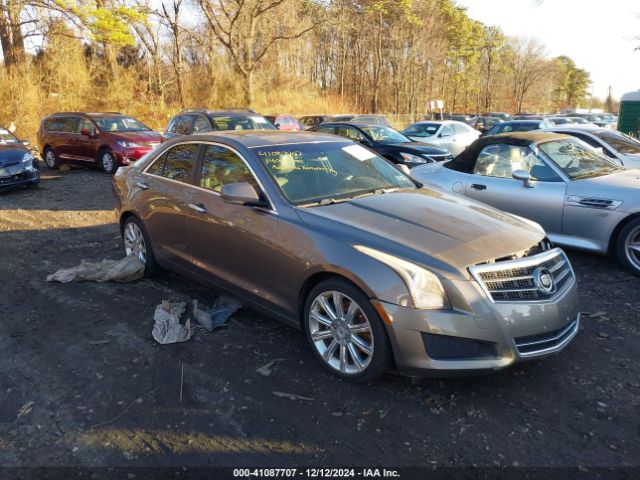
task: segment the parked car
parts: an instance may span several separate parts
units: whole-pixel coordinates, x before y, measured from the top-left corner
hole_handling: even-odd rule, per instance
[[[39,183],[40,179],[39,163],[30,152],[28,148],[29,144],[27,140],[20,141],[7,129],[0,126],[0,192],[21,186],[36,185]]]
[[[311,131],[342,136],[358,142],[375,151],[380,155],[396,164],[404,164],[409,168],[429,162],[438,162],[453,158],[449,151],[443,148],[420,142],[415,142],[392,128],[373,124],[364,124],[340,122],[330,122],[315,127],[309,130]]]
[[[595,126],[589,127],[576,126],[559,127],[558,126],[547,129],[552,132],[568,135],[578,138],[592,147],[602,152],[603,154],[617,163],[627,168],[640,168],[640,141],[620,132]]]
[[[147,276],[160,267],[182,273],[240,297],[247,304],[304,331],[313,354],[326,369],[347,380],[370,381],[394,366],[398,371],[413,375],[487,372],[562,350],[579,331],[579,311],[576,281],[567,257],[560,249],[549,249],[543,230],[534,223],[457,196],[421,187],[376,153],[347,139],[323,134],[245,131],[177,138],[165,143],[136,166],[117,172],[114,189],[126,255],[135,255],[144,263]]]
[[[269,115],[264,117],[280,130],[287,131],[297,131],[301,130],[300,125],[295,117],[291,115],[283,114],[279,114],[275,115]]]
[[[470,125],[474,128],[479,131],[483,134],[490,130],[495,124],[502,122],[502,119],[495,117],[477,116],[473,118],[473,119]]]
[[[444,116],[444,120],[450,120],[462,122],[470,126],[472,122],[474,117],[472,115],[458,114],[445,114]]]
[[[485,137],[478,140],[452,161],[437,165],[420,167],[412,171],[412,176],[430,186],[457,193],[537,222],[545,228],[551,241],[559,245],[605,254],[614,251],[622,264],[633,273],[640,276],[640,170],[627,170],[610,161],[576,138],[547,132],[523,132]]]
[[[234,109],[217,111],[213,111],[205,109],[188,109],[175,116],[170,120],[162,137],[163,141],[179,136],[229,130],[277,130],[276,126],[264,117],[249,109]]]
[[[456,121],[444,120],[446,121],[423,121],[414,123],[401,132],[414,141],[425,142],[445,148],[453,155],[457,155],[480,136],[480,132],[465,123]]]
[[[308,115],[300,117],[298,121],[301,126],[303,130],[307,130],[324,122],[329,120],[332,116],[323,114],[321,115]]]
[[[581,114],[577,113],[573,113],[572,116],[582,118],[591,123],[603,128],[608,128],[612,129],[616,126],[615,122],[611,122],[610,120],[603,118],[602,114],[588,113]]]
[[[485,133],[485,137],[502,133],[519,132],[542,129],[549,128],[553,126],[551,122],[545,119],[540,120],[516,120],[504,122],[494,125],[489,131]]]
[[[351,122],[369,124],[383,125],[384,126],[391,127],[391,125],[385,116],[381,115],[363,114],[361,115],[356,115],[350,120]],[[331,121],[336,121],[335,119]]]
[[[485,116],[490,117],[499,118],[504,121],[510,121],[514,119],[511,115],[505,112],[490,112],[486,114],[485,115]]]
[[[570,120],[573,124],[582,125],[589,125],[593,126],[596,125],[592,123],[585,119],[581,117],[568,116],[564,118],[566,118]]]
[[[558,116],[556,117],[547,117],[546,120],[552,124],[558,126],[572,125],[576,123],[571,117],[564,117]]]
[[[131,116],[113,112],[97,113],[67,112],[53,114],[42,119],[38,132],[38,145],[43,159],[50,169],[57,169],[62,164],[98,165],[105,173],[113,174],[119,166],[126,166],[138,160],[160,143],[162,136]]]
[[[513,120],[526,120],[533,121],[535,120],[540,121],[545,119],[545,116],[541,115],[533,114],[518,114],[513,117]]]

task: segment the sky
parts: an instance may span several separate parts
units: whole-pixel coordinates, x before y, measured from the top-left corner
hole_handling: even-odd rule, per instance
[[[458,4],[467,8],[469,16],[486,24],[499,26],[505,34],[512,36],[535,37],[545,44],[550,56],[566,55],[573,59],[579,67],[591,73],[593,95],[605,99],[608,94],[608,87],[612,86],[613,97],[618,98],[624,93],[640,89],[640,50],[634,50],[640,43],[640,28],[640,1],[635,0],[458,0]]]

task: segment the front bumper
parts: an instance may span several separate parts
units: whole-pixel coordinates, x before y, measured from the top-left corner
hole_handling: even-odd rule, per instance
[[[33,184],[39,183],[40,179],[40,173],[39,169],[35,169],[28,170],[15,168],[15,169],[8,171],[8,175],[0,176],[0,191]]]
[[[134,163],[142,157],[148,153],[153,150],[154,147],[137,147],[135,148],[122,148],[118,151],[115,152],[116,158],[119,166],[125,166],[130,165]]]
[[[429,311],[380,302],[389,318],[386,326],[392,346],[397,369],[403,373],[414,376],[451,376],[500,370],[516,363],[557,353],[564,349],[576,335],[579,329],[580,317],[576,282],[572,279],[572,284],[551,302],[529,303],[520,302],[506,303],[492,303],[477,295],[477,287],[471,282],[460,282],[457,288],[479,299],[471,305],[473,311]]]

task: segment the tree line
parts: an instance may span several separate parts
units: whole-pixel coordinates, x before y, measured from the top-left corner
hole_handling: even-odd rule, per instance
[[[472,19],[454,0],[0,0],[0,43],[3,61],[0,74],[0,120],[34,125],[38,116],[56,110],[122,109],[135,113],[160,128],[169,114],[182,107],[254,107],[267,113],[283,111],[301,114],[340,111],[423,115],[431,100],[443,100],[445,111],[468,113],[492,111],[552,111],[586,104],[590,82],[589,74],[568,57],[550,58],[544,45],[534,38],[507,37],[500,29]]]

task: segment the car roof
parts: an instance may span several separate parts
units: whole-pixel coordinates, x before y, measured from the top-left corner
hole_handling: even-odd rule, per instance
[[[576,125],[566,126],[558,125],[560,126],[551,127],[544,130],[553,131],[559,130],[566,131],[573,131],[590,133],[599,132],[612,132],[612,130],[603,128],[595,125],[578,124]]]
[[[391,128],[384,125],[373,123],[362,122],[346,121],[329,121],[331,122],[326,122],[322,124],[323,127],[330,126],[337,126],[341,125],[352,126],[357,128],[361,128],[372,127],[370,128],[379,127],[384,127]]]
[[[176,137],[164,143],[168,144],[198,141],[219,141],[240,144],[248,148],[282,145],[307,143],[338,142],[349,142],[346,138],[324,133],[306,131],[304,132],[291,132],[276,130],[232,130],[228,131],[219,131],[201,134]]]
[[[131,116],[118,112],[57,112],[48,116],[48,117],[67,116],[76,116],[99,117],[103,117],[124,116],[128,117]]]
[[[529,119],[531,120],[525,119],[520,119],[516,120],[510,120],[502,122],[500,125],[518,124],[531,123],[539,123],[545,120],[546,119]]]

